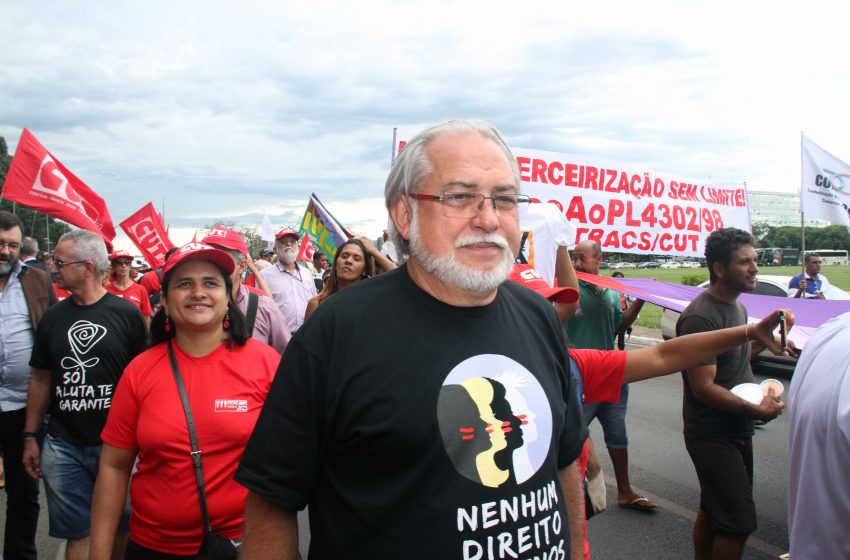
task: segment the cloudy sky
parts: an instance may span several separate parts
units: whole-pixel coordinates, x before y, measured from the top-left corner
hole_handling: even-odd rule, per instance
[[[800,187],[800,131],[838,157],[850,162],[850,74],[847,70],[849,2],[829,2],[595,2],[339,2],[27,2],[0,0],[0,132],[13,152],[24,127],[107,201],[115,224],[149,201],[164,211],[176,242],[187,241],[196,227],[221,221],[257,226],[265,209],[276,227],[299,222],[310,193],[314,191],[339,219],[356,231],[375,238],[387,220],[381,196],[389,167],[393,126],[413,130],[448,118],[475,117],[489,120],[504,132],[511,146],[588,155],[691,178],[723,182],[746,182],[750,190],[793,192]]]

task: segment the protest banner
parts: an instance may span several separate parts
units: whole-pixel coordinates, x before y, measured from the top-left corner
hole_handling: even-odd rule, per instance
[[[522,191],[536,201],[555,205],[575,228],[575,236],[571,246],[587,239],[594,239],[607,251],[624,253],[699,256],[703,255],[705,238],[714,230],[731,226],[751,231],[748,201],[744,184],[717,184],[641,169],[629,164],[612,162],[586,156],[520,148],[511,148],[518,165]],[[397,135],[395,155],[400,152],[410,137],[403,131]]]
[[[119,224],[123,230],[153,268],[160,268],[164,263],[166,252],[175,246],[170,240],[160,216],[155,210],[150,202]]]
[[[801,163],[802,167],[801,180],[800,210],[806,217],[820,219],[844,226],[850,231],[850,166],[802,135],[801,148]]]
[[[353,236],[349,231],[344,228],[322,204],[313,192],[310,198],[300,225],[299,236],[303,238],[309,236],[314,248],[324,253],[329,260],[333,259],[336,249]]]
[[[116,233],[105,202],[81,180],[72,173],[47,150],[38,141],[28,130],[24,128],[2,189],[3,197],[83,229],[97,233],[102,236],[110,248]]]

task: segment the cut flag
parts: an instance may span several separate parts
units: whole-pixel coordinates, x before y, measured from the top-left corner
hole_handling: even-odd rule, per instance
[[[844,225],[850,232],[850,165],[827,152],[803,135],[801,145],[801,163],[802,167],[801,180],[800,210],[807,217],[825,220],[837,225]]]
[[[166,252],[174,246],[169,237],[160,215],[155,210],[151,202],[120,223],[120,226],[154,269],[163,267]]]
[[[2,190],[2,196],[8,199],[83,229],[97,233],[102,236],[110,248],[116,232],[104,200],[59,162],[28,130],[24,128]]]
[[[309,234],[304,234],[301,241],[296,259],[305,262],[311,262],[315,253],[315,248],[311,242]]]
[[[336,249],[353,236],[349,231],[344,228],[322,204],[318,199],[315,194],[311,194],[305,213],[300,226],[299,235],[303,238],[309,236],[314,248],[322,252],[331,260],[333,259]]]

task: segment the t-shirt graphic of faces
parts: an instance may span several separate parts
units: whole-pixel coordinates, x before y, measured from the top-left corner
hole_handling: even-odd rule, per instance
[[[551,412],[544,391],[535,377],[519,363],[505,356],[486,354],[464,360],[449,373],[440,392],[437,411],[442,441],[455,469],[466,478],[490,488],[514,486],[526,481],[538,471],[549,451],[552,429]]]

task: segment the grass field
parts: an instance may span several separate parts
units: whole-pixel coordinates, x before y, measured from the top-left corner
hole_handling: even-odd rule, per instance
[[[643,278],[654,278],[662,281],[674,283],[682,283],[682,279],[688,276],[697,276],[699,280],[691,284],[695,285],[708,280],[708,269],[704,267],[697,269],[625,269],[621,270],[626,277]],[[846,291],[850,291],[850,266],[828,266],[822,268],[822,274],[827,277],[831,284]],[[638,325],[651,328],[660,328],[661,308],[653,304],[646,304],[641,311],[640,316],[636,323]],[[793,276],[802,271],[801,267],[781,266],[783,267],[765,267],[760,269],[760,273],[768,275],[776,275]],[[613,270],[601,270],[603,275],[610,276]]]

